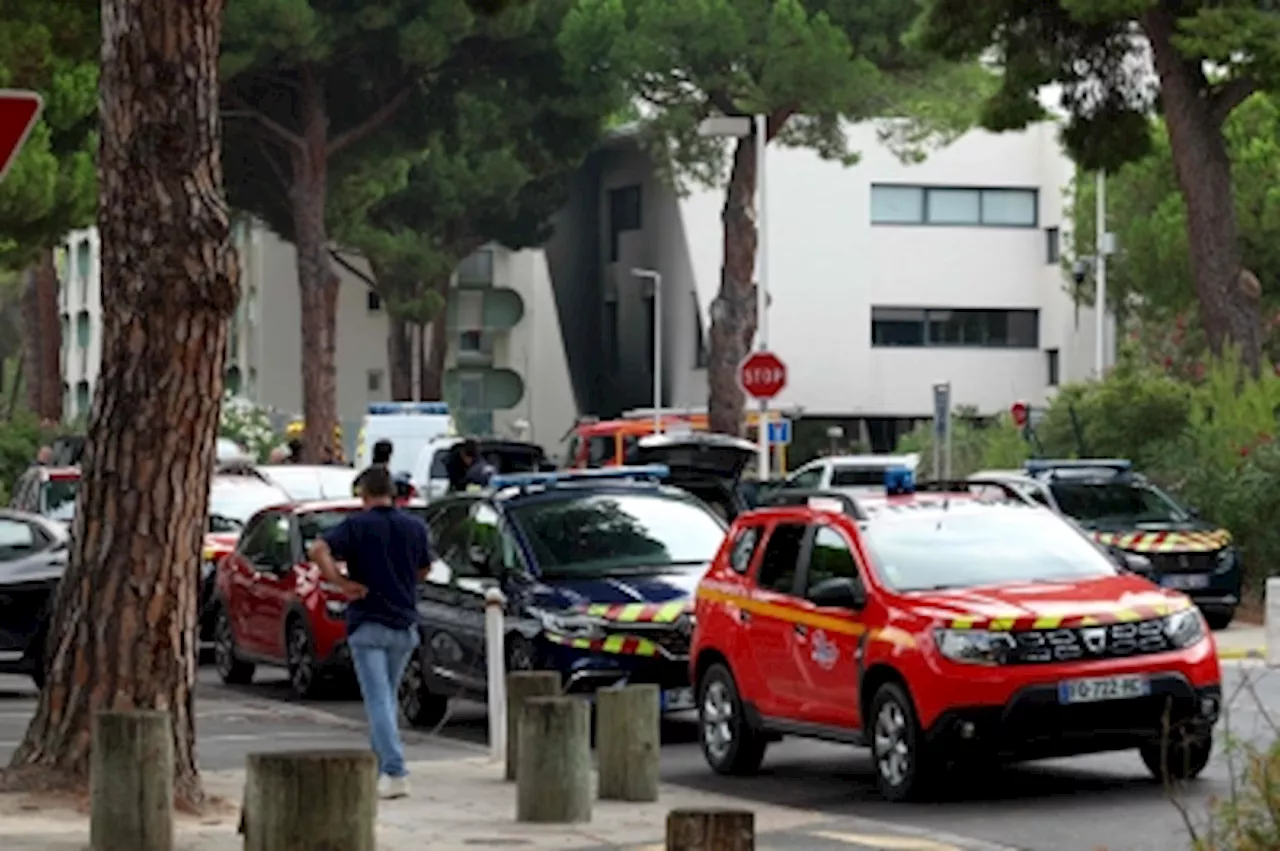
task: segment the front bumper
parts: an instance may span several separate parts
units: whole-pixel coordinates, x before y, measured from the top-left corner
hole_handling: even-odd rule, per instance
[[[1065,705],[1060,703],[1056,684],[1034,684],[1017,691],[1003,706],[955,707],[942,712],[926,732],[927,739],[950,753],[969,751],[1009,761],[1043,759],[1134,748],[1162,737],[1170,728],[1191,723],[1212,727],[1221,712],[1222,691],[1219,684],[1197,687],[1182,673],[1164,672],[1150,676],[1150,693],[1144,697]]]
[[[563,677],[565,693],[593,696],[598,689],[627,684],[656,684],[664,694],[663,701],[664,710],[677,711],[692,708],[687,657],[644,657],[585,651],[549,643],[544,644],[540,668],[559,671]]]

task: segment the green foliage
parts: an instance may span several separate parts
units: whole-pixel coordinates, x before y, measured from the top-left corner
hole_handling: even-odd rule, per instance
[[[272,449],[280,443],[281,439],[273,427],[269,411],[256,405],[248,400],[228,392],[224,398],[219,422],[219,436],[232,439],[238,443],[261,462],[267,461]]]
[[[1268,851],[1280,847],[1280,739],[1267,746],[1257,746],[1247,742],[1229,742],[1227,760],[1233,779],[1228,796],[1212,800],[1209,822],[1193,829],[1193,851]],[[1254,690],[1253,695],[1259,702],[1257,708],[1274,732],[1273,707],[1268,706]]]
[[[53,246],[67,231],[91,224],[96,212],[96,134],[98,23],[98,4],[63,0],[8,0],[0,26],[0,87],[38,90],[45,100],[44,112],[0,187],[0,266],[18,269],[30,263],[38,251]]]
[[[959,409],[952,414],[952,477],[962,478],[983,470],[1018,469],[1029,456],[1029,447],[1020,432],[1007,415],[1002,415],[989,422],[980,421],[973,410]],[[937,478],[944,472],[933,470],[934,431],[932,422],[924,422],[899,440],[898,449],[900,453],[920,452],[921,458],[917,474],[920,478]]]
[[[0,420],[0,505],[7,505],[11,495],[11,488],[16,480],[34,461],[40,446],[50,436],[42,434],[36,418],[26,411],[19,411],[6,420]]]
[[[1178,188],[1169,139],[1162,122],[1150,124],[1151,154],[1124,166],[1107,181],[1107,229],[1116,234],[1120,252],[1109,259],[1107,296],[1112,309],[1126,309],[1147,320],[1167,320],[1194,307],[1197,298],[1190,266],[1185,203]],[[1274,237],[1280,230],[1280,100],[1262,93],[1251,96],[1232,113],[1223,129],[1231,159],[1236,212],[1245,267],[1254,272],[1262,282],[1263,301],[1273,313],[1280,304],[1280,241]],[[1064,255],[1066,265],[1095,252],[1096,183],[1094,173],[1080,172],[1071,189],[1074,244]],[[1093,303],[1093,282],[1091,276],[1075,292],[1079,300]]]
[[[852,4],[819,0],[681,0],[579,0],[565,27],[561,42],[577,75],[620,74],[641,104],[655,149],[670,154],[678,184],[720,185],[726,160],[723,140],[699,136],[698,125],[712,111],[727,115],[767,114],[780,143],[810,148],[825,158],[851,164],[858,158],[845,135],[842,121],[902,117],[885,125],[885,137],[906,156],[917,155],[923,145],[950,137],[972,125],[984,92],[992,90],[991,77],[976,65],[945,65],[903,43],[902,36],[916,16],[915,4],[888,0]]]

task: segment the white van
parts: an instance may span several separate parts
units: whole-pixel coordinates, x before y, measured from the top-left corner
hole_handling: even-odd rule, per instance
[[[432,440],[456,434],[456,427],[445,402],[378,402],[369,404],[358,439],[355,463],[356,469],[363,469],[371,464],[372,448],[379,440],[390,440],[393,445],[391,473],[411,472],[420,453]]]

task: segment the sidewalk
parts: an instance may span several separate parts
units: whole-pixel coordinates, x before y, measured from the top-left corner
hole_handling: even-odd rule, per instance
[[[379,851],[419,851],[424,848],[451,851],[517,844],[528,849],[582,849],[606,847],[643,848],[664,842],[666,813],[673,808],[749,808],[755,812],[757,833],[783,831],[830,822],[831,815],[751,802],[674,787],[663,787],[659,803],[643,804],[597,801],[590,824],[558,826],[515,823],[515,785],[502,780],[502,767],[483,757],[412,763],[413,793],[409,798],[379,803]],[[63,807],[46,808],[34,796],[0,794],[0,847],[7,851],[83,851],[88,842],[88,814]],[[236,831],[244,771],[205,772],[205,791],[234,804],[204,818],[178,817],[178,848],[182,851],[239,851],[243,843]]]
[[[1265,659],[1267,647],[1265,627],[1248,624],[1238,624],[1213,634],[1217,645],[1219,658],[1224,660]]]

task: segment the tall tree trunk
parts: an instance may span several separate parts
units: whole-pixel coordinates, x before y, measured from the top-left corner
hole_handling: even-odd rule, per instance
[[[24,283],[22,296],[23,352],[22,368],[24,377],[26,408],[38,416],[43,407],[43,397],[41,381],[44,348],[39,333],[41,313],[38,275],[34,264],[23,271]]]
[[[440,308],[430,322],[424,325],[425,333],[428,338],[422,360],[420,377],[423,400],[444,400],[443,387],[449,341],[447,301],[442,301]],[[447,275],[442,281],[436,283],[431,287],[444,299],[448,298],[450,279]]]
[[[1143,25],[1152,46],[1155,66],[1161,82],[1161,98],[1177,178],[1186,205],[1190,260],[1203,325],[1210,348],[1219,355],[1228,343],[1238,346],[1243,364],[1256,376],[1259,370],[1263,340],[1259,301],[1255,293],[1241,284],[1243,263],[1234,200],[1230,163],[1222,128],[1226,115],[1201,93],[1200,65],[1184,59],[1173,43],[1175,28],[1172,15],[1162,4],[1143,17]]]
[[[417,381],[417,400],[422,401],[433,401],[439,398],[428,396],[426,386],[429,358],[429,323],[415,323],[412,328],[416,341]]]
[[[58,300],[59,286],[53,248],[43,249],[35,268],[36,297],[38,320],[36,325],[32,326],[37,337],[40,350],[39,372],[36,376],[39,383],[40,405],[35,410],[42,421],[61,422],[63,415],[62,369],[61,359],[62,339]]]
[[[388,356],[390,376],[390,390],[392,401],[411,401],[414,397],[414,348],[411,324],[402,317],[388,313]]]
[[[756,326],[755,286],[753,279],[755,256],[758,235],[755,210],[756,172],[756,141],[754,136],[737,140],[722,214],[723,232],[723,261],[720,290],[712,312],[708,355],[709,427],[714,432],[739,435],[743,432],[745,396],[738,378],[739,366],[747,354]]]
[[[336,460],[334,434],[337,426],[336,377],[336,314],[339,280],[332,267],[326,223],[328,148],[328,121],[321,82],[304,67],[301,77],[300,103],[303,145],[294,151],[292,203],[300,287],[304,432],[303,439],[303,460],[311,464]]]
[[[159,708],[172,713],[179,802],[197,804],[202,797],[195,750],[194,707],[198,568],[223,382],[227,327],[240,293],[222,181],[217,69],[223,0],[103,0],[98,222],[102,241],[102,362],[89,428],[69,565],[58,590],[46,656],[50,670],[34,716],[13,759],[14,777],[82,783],[87,778],[92,718],[97,709]]]

